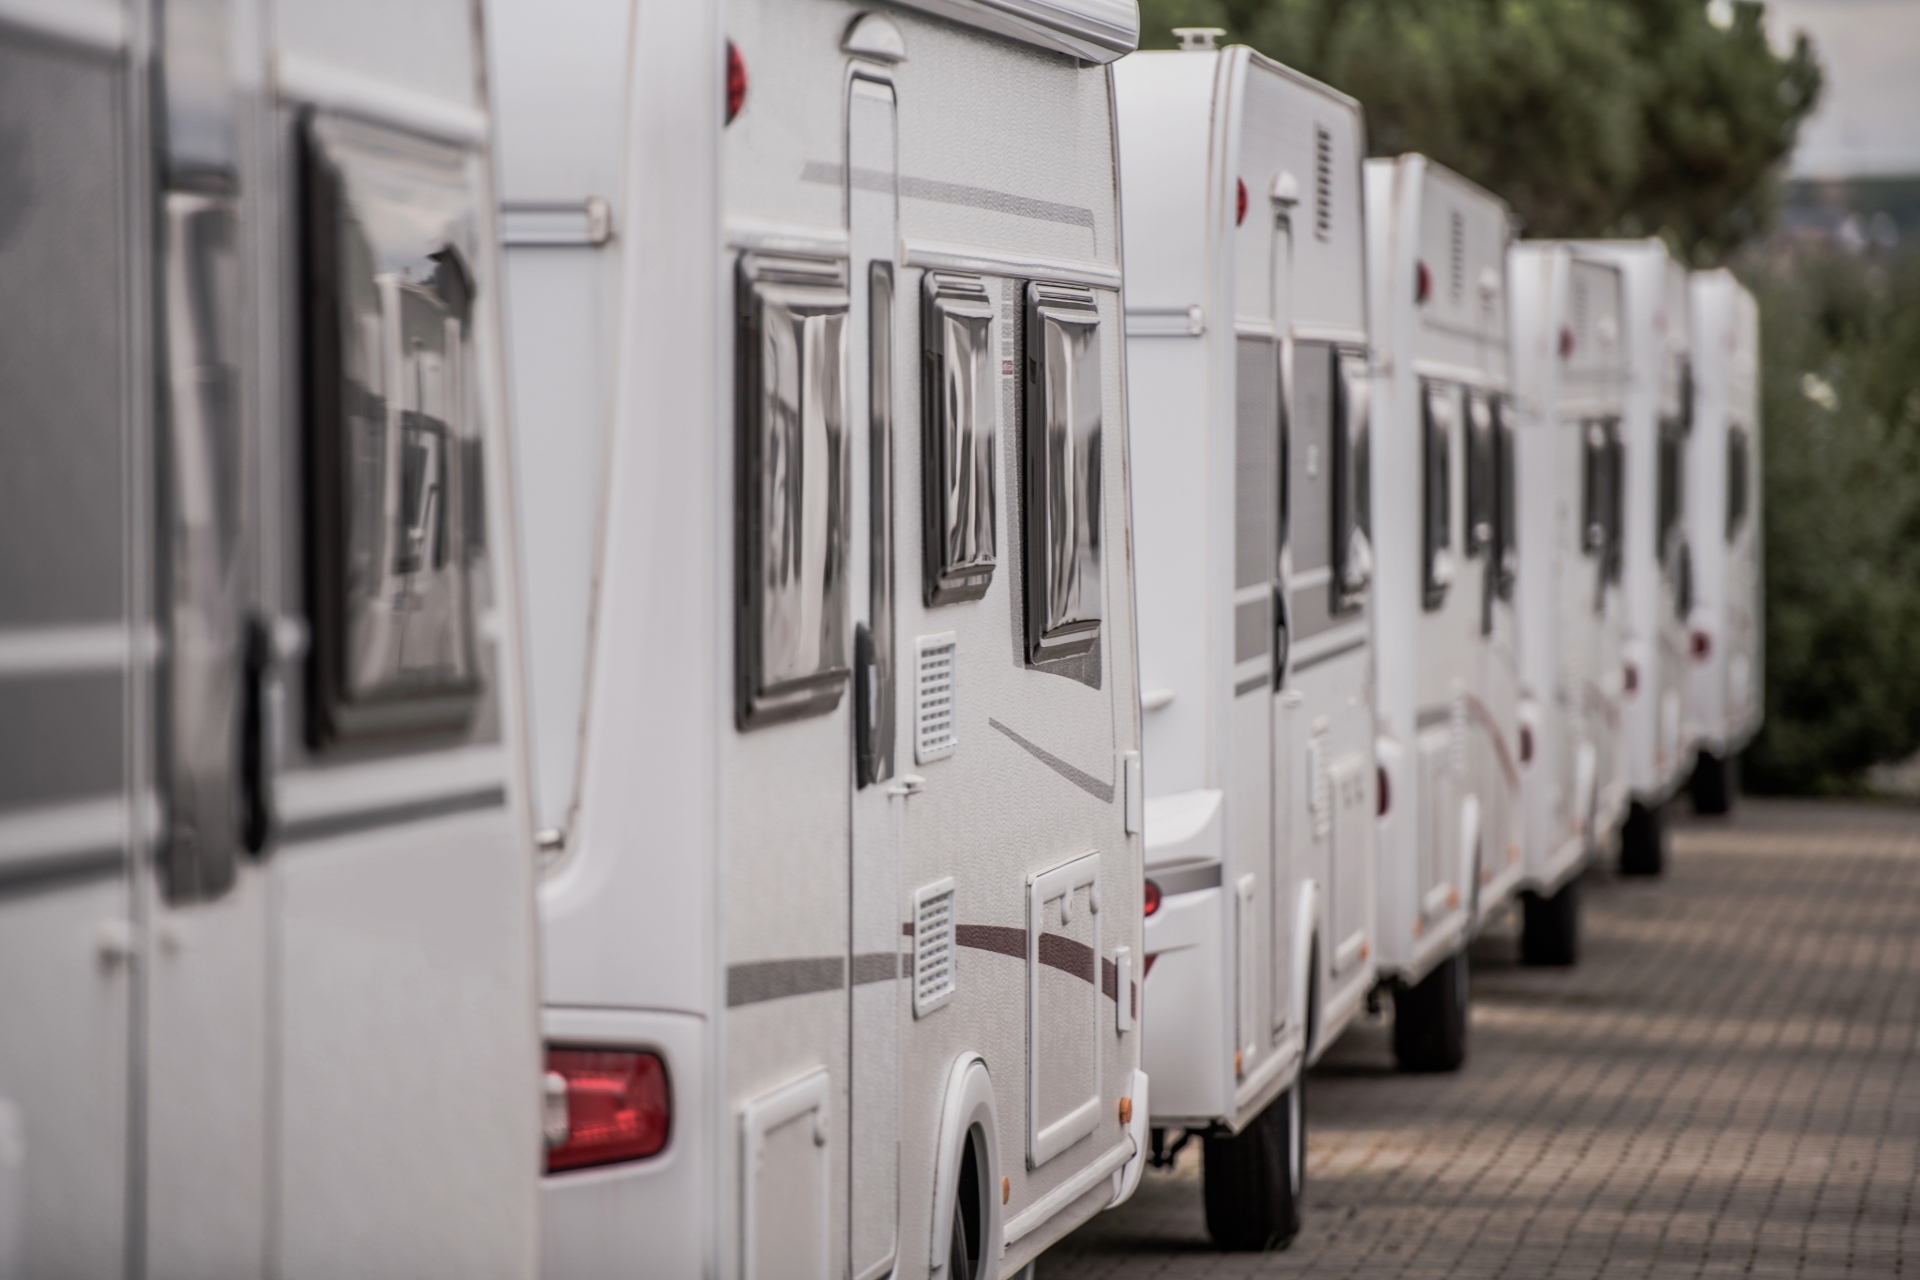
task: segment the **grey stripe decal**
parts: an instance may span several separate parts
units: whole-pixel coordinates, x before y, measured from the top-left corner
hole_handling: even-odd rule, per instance
[[[897,952],[872,952],[855,954],[852,963],[852,984],[856,986],[875,982],[895,980],[901,976],[902,958]]]
[[[843,956],[747,962],[731,965],[727,969],[727,1006],[731,1008],[793,996],[840,989],[846,985],[846,962]]]
[[[283,846],[337,837],[405,823],[416,822],[503,806],[506,801],[506,788],[497,785],[470,792],[406,802],[375,808],[320,816],[286,824],[279,832],[277,843]]]
[[[1085,227],[1091,230],[1095,225],[1092,212],[1089,208],[1031,198],[985,188],[902,175],[897,178],[897,193],[904,197],[975,208],[1027,218]],[[804,164],[801,176],[803,182],[837,186],[842,185],[844,169],[838,164],[810,160]],[[853,184],[857,189],[885,192],[894,186],[894,176],[881,171],[856,168],[852,172]]]
[[[1234,691],[1236,698],[1258,690],[1266,689],[1269,685],[1270,677],[1269,673],[1263,673],[1257,676],[1242,681],[1237,684]]]
[[[1296,673],[1311,669],[1316,666],[1364,647],[1367,642],[1365,637],[1360,637],[1305,660],[1293,663],[1290,669]]]
[[[1167,896],[1219,887],[1222,883],[1222,868],[1219,861],[1195,864],[1175,865],[1161,869],[1147,868],[1144,878],[1151,881]]]
[[[53,889],[76,883],[119,876],[126,870],[125,850],[121,847],[115,846],[37,857],[11,859],[0,863],[0,896]]]
[[[1105,783],[1051,754],[991,717],[988,724],[1067,780],[1104,803],[1112,803],[1114,789],[1111,784]]]
[[[1450,721],[1452,714],[1451,706],[1441,706],[1439,707],[1429,707],[1418,711],[1416,717],[1416,730],[1422,730]]]

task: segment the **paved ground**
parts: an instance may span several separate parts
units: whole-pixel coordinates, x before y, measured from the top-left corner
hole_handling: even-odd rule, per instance
[[[1221,1255],[1206,1245],[1196,1142],[1172,1172],[1150,1172],[1131,1203],[1096,1219],[1041,1259],[1041,1277],[1310,1276],[1345,1277],[1920,1276],[1920,1040],[1920,809],[1746,802],[1735,820],[1675,827],[1671,871],[1659,882],[1624,881],[1598,870],[1585,882],[1586,952],[1578,968],[1556,971],[1519,968],[1511,929],[1490,931],[1475,947],[1473,1035],[1468,1065],[1452,1077],[1395,1076],[1385,1026],[1363,1025],[1347,1035],[1310,1079],[1308,1220],[1304,1232],[1284,1253]]]

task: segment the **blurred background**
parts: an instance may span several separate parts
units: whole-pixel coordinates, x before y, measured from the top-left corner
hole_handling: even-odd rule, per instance
[[[1767,702],[1765,728],[1744,759],[1746,788],[1773,793],[1881,793],[1920,801],[1920,79],[1920,5],[1903,0],[1462,0],[1142,0],[1142,47],[1174,47],[1174,26],[1211,26],[1363,101],[1373,155],[1420,150],[1508,199],[1526,236],[1661,236],[1694,267],[1731,266],[1756,294],[1762,310],[1767,604]]]

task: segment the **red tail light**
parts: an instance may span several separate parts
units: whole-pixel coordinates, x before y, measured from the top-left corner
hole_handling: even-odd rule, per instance
[[[1161,903],[1162,893],[1158,885],[1150,880],[1146,880],[1144,884],[1143,900],[1144,906],[1143,915],[1149,917],[1157,912]]]
[[[1424,305],[1429,299],[1431,292],[1431,273],[1424,261],[1417,261],[1416,265],[1415,292],[1417,304]]]
[[[1391,804],[1391,791],[1388,773],[1383,766],[1377,766],[1377,790],[1376,811],[1377,817],[1383,817],[1389,812]]]
[[[1576,348],[1576,341],[1574,332],[1569,326],[1562,326],[1559,336],[1559,353],[1562,359],[1571,358]]]
[[[1690,635],[1691,651],[1692,655],[1696,660],[1705,661],[1710,657],[1712,649],[1712,640],[1710,634],[1702,630],[1693,630]]]
[[[1237,179],[1236,212],[1236,226],[1244,223],[1249,204],[1248,192],[1244,179]]]
[[[743,107],[747,96],[748,80],[744,61],[735,44],[729,40],[727,44],[726,83],[726,123],[730,124],[737,116]]]
[[[1623,666],[1623,689],[1626,694],[1631,695],[1637,692],[1639,680],[1637,666],[1630,662]]]
[[[546,1060],[548,1095],[547,1135],[548,1139],[547,1173],[646,1158],[665,1148],[671,1128],[671,1097],[664,1061],[652,1052],[548,1047]]]
[[[1534,743],[1531,727],[1523,725],[1519,730],[1519,760],[1524,765],[1530,763],[1533,757]]]

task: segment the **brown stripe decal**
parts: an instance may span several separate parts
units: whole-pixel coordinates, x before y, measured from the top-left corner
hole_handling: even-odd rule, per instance
[[[1027,932],[1017,927],[960,924],[955,927],[955,939],[959,946],[988,951],[1024,960],[1027,948]]]
[[[1018,927],[962,924],[955,927],[955,942],[960,946],[999,954],[1018,960],[1025,960],[1027,953],[1027,931]],[[1042,964],[1092,983],[1093,950],[1084,944],[1063,935],[1042,933],[1039,945],[1039,959]],[[1117,969],[1113,961],[1102,958],[1100,965],[1100,989],[1107,998],[1117,1000]],[[911,938],[913,931],[912,922],[903,922],[902,935]]]
[[[1112,803],[1115,788],[1057,757],[990,716],[988,724],[1067,781],[1091,795],[1102,803]]]
[[[839,989],[846,985],[846,960],[840,956],[749,962],[729,966],[727,973],[727,1006],[731,1008],[792,996]]]

